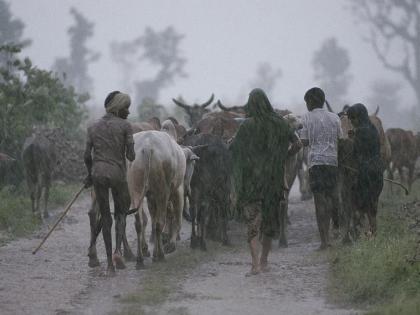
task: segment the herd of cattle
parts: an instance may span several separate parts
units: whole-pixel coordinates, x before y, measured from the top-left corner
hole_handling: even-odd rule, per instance
[[[127,177],[131,198],[131,209],[138,209],[135,214],[138,245],[137,262],[140,267],[143,263],[143,257],[149,255],[145,231],[147,220],[143,207],[143,200],[145,199],[152,223],[152,235],[155,243],[153,257],[158,260],[164,258],[164,254],[173,251],[180,229],[183,216],[191,222],[191,247],[206,249],[206,238],[219,240],[225,244],[229,243],[227,230],[228,220],[234,215],[235,197],[231,175],[231,159],[229,151],[229,144],[245,117],[244,106],[225,107],[219,100],[216,104],[220,110],[212,111],[208,109],[214,99],[213,94],[208,101],[202,104],[189,105],[174,99],[175,104],[183,108],[190,125],[188,129],[172,117],[161,123],[158,118],[153,118],[146,122],[133,122],[136,158],[133,162],[128,163]],[[398,128],[389,129],[385,132],[378,116],[378,110],[369,117],[380,134],[381,155],[389,177],[393,178],[395,171],[399,172],[399,178],[411,186],[415,178],[415,162],[420,153],[420,137],[411,132]],[[23,147],[22,158],[34,212],[39,211],[39,202],[43,188],[45,201],[44,216],[48,215],[47,208],[48,194],[55,160],[54,143],[49,143],[45,137],[39,135],[28,138]],[[351,186],[355,176],[350,170],[354,162],[350,153],[352,149],[352,140],[347,136],[351,126],[344,110],[339,114],[344,135],[344,139],[339,152],[339,187],[342,209],[340,217],[347,238],[354,236],[356,211],[351,202]],[[294,156],[288,157],[285,167],[284,186],[291,188],[297,176],[302,199],[311,199],[307,173],[307,149],[304,148]],[[280,246],[287,246],[287,214],[289,189],[285,191],[285,201],[279,205],[281,224]],[[276,110],[296,133],[302,127],[298,116],[294,115],[289,110]],[[91,225],[92,232],[89,254],[96,255],[96,238],[101,230]],[[124,235],[124,256],[129,259],[134,257]],[[99,212],[93,199],[90,215],[98,216]]]

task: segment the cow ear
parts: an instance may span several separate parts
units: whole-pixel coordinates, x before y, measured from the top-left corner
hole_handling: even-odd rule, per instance
[[[190,160],[199,160],[200,159],[197,155],[193,153],[193,155],[192,153],[189,159]]]

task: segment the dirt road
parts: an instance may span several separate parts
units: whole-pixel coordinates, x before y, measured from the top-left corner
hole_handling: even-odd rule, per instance
[[[166,262],[158,264],[146,260],[146,270],[136,271],[134,262],[128,262],[126,270],[118,271],[114,278],[105,277],[105,255],[102,238],[98,239],[98,251],[102,266],[94,269],[88,269],[86,256],[89,238],[89,225],[87,213],[89,199],[86,194],[77,202],[64,221],[36,256],[31,253],[47,230],[47,226],[31,238],[16,240],[0,248],[0,314],[196,314],[357,314],[354,310],[339,309],[327,303],[326,284],[328,273],[328,266],[324,255],[314,251],[319,244],[312,202],[302,202],[292,199],[290,207],[292,224],[289,229],[289,249],[279,249],[276,245],[270,258],[271,268],[269,272],[251,277],[243,276],[250,268],[250,260],[244,237],[244,226],[232,223],[230,233],[233,246],[226,247],[211,243],[209,253],[192,252],[188,247],[189,224],[185,222],[181,235],[182,240],[177,251],[168,257]],[[128,219],[128,234],[134,248],[135,240],[133,224],[134,217]]]

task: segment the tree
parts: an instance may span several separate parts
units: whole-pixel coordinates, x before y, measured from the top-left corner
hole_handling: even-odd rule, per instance
[[[369,26],[370,32],[367,39],[371,44],[375,53],[384,66],[390,70],[400,74],[410,85],[414,91],[417,101],[417,103],[420,107],[420,1],[416,0],[351,0],[349,3],[352,10],[358,19]]]
[[[343,103],[343,98],[346,94],[351,79],[351,75],[348,72],[350,64],[350,59],[347,50],[339,46],[335,38],[330,38],[325,40],[320,49],[314,53],[312,63],[315,73],[314,77],[320,84],[326,94],[326,98],[333,104]]]
[[[75,24],[68,29],[68,33],[70,38],[70,56],[67,58],[57,58],[53,67],[55,71],[64,77],[67,86],[72,85],[78,93],[86,94],[87,93],[92,92],[93,81],[88,72],[88,67],[89,63],[97,61],[100,56],[100,54],[86,47],[86,43],[93,34],[94,24],[90,22],[79,12],[75,9],[71,7],[70,12],[73,16],[75,20]]]
[[[269,63],[263,62],[265,63],[260,63],[257,68],[256,77],[251,83],[251,89],[253,88],[257,88],[257,87],[261,88],[269,95],[271,94],[278,79],[282,77],[282,73],[281,69],[276,69],[278,70],[273,69],[271,65]]]
[[[184,70],[186,59],[182,57],[179,47],[180,43],[184,36],[177,33],[175,29],[171,26],[160,32],[158,32],[149,27],[145,31],[143,35],[130,42],[113,42],[111,45],[111,54],[113,58],[121,67],[124,74],[124,81],[128,83],[131,79],[135,65],[131,60],[137,57],[143,67],[151,66],[153,68],[157,68],[157,72],[153,77],[134,82],[134,86],[136,102],[142,104],[145,99],[152,102],[156,102],[162,89],[171,85],[177,77],[186,77]]]
[[[18,46],[22,48],[30,45],[31,41],[28,39],[23,39],[23,31],[25,26],[23,22],[19,19],[13,17],[10,9],[10,5],[6,2],[4,0],[0,0],[0,46],[4,46],[6,45],[13,46]],[[0,66],[3,65],[4,66],[10,60],[11,54],[7,54],[3,52],[0,59]]]
[[[12,54],[14,61],[12,65],[8,67],[0,66],[0,152],[4,152],[16,158],[20,156],[24,139],[32,133],[34,127],[39,126],[64,129],[69,137],[77,138],[81,134],[80,125],[86,118],[85,99],[76,94],[73,87],[66,87],[51,71],[41,70],[34,66],[29,58],[21,60],[16,56],[21,50],[16,46],[0,46],[0,54]]]
[[[399,95],[402,85],[398,82],[390,81],[388,80],[380,79],[374,81],[371,85],[371,94],[368,99],[370,106],[370,111],[375,110],[378,105],[380,108],[380,115],[385,128],[398,127],[402,125],[402,124],[406,125],[408,118],[404,123],[403,119],[405,115],[401,115],[403,110],[398,106],[400,103],[400,95]],[[407,112],[407,116],[409,116]]]

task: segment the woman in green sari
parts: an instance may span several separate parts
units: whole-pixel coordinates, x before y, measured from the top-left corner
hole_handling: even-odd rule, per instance
[[[243,209],[248,228],[248,241],[250,248],[252,260],[252,268],[249,275],[258,273],[267,269],[267,260],[271,245],[272,238],[277,237],[279,232],[279,212],[280,202],[284,197],[284,166],[288,153],[289,144],[295,136],[285,120],[275,113],[264,91],[260,89],[253,89],[250,94],[246,108],[247,118],[240,127],[230,147],[233,158],[233,169],[239,209]],[[262,243],[262,251],[260,259],[258,253],[258,235]]]

